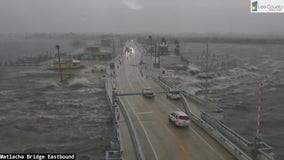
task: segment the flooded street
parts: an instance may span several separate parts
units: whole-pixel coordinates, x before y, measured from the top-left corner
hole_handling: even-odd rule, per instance
[[[104,155],[104,151],[108,148],[111,137],[111,118],[110,109],[106,100],[102,77],[103,73],[91,73],[89,68],[82,70],[71,79],[69,84],[63,86],[58,84],[59,76],[58,72],[46,70],[46,66],[23,66],[19,67],[7,66],[2,66],[0,72],[0,128],[0,151],[8,153],[14,152],[19,153],[38,153],[51,152],[56,153],[73,152],[77,154],[77,159],[101,159]],[[90,61],[88,65],[94,64]]]

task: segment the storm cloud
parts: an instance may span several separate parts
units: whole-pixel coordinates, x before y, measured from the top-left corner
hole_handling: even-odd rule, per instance
[[[137,33],[153,32],[164,33],[218,33],[263,34],[284,35],[284,14],[254,14],[250,13],[250,5],[249,1],[207,0],[79,0],[0,0],[0,33],[53,33],[64,32],[87,33]]]

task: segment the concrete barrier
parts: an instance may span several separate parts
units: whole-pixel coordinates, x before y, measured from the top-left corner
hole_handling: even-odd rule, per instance
[[[261,142],[261,146],[263,146],[259,149],[258,150],[259,153],[257,155],[257,160],[273,160],[274,153],[272,151],[272,147],[271,147],[265,143]]]
[[[211,116],[220,121],[224,120],[223,119],[223,109],[211,103],[210,105],[207,101],[206,101],[199,98],[191,94],[186,91],[183,91],[182,93],[184,96],[185,97],[196,104],[200,105],[198,106],[204,106],[202,107],[204,108],[199,110],[203,110],[210,114]],[[159,77],[158,79],[154,79],[159,85],[166,89],[173,88],[174,88],[174,85],[170,82],[166,81],[163,77]]]
[[[119,97],[118,99],[118,103],[121,109],[121,110],[126,122],[129,129],[130,135],[132,139],[134,146],[136,154],[137,159],[140,160],[144,160],[145,158],[144,159],[144,154],[142,150],[141,145],[139,141],[137,133],[131,120],[130,121],[130,116],[126,109],[125,108],[125,107]]]
[[[182,96],[182,102],[185,106],[187,113],[194,123],[196,124],[212,137],[224,147],[239,160],[252,160],[252,158],[251,158],[237,146],[223,135],[215,128],[215,124],[213,123],[208,123],[202,119],[195,115],[190,112],[190,108],[184,96]]]
[[[184,106],[187,114],[192,117],[192,121],[202,128],[210,135],[213,137],[229,151],[237,158],[240,160],[246,160],[253,159],[248,156],[253,154],[254,150],[254,143],[247,140],[231,129],[221,122],[220,119],[216,119],[216,115],[215,117],[209,115],[213,113],[203,112],[202,113],[200,118],[193,114],[190,110],[189,104],[187,102],[186,98],[200,105],[204,105],[206,103],[197,97],[190,94],[186,92],[183,92],[182,97],[182,103]],[[256,155],[257,160],[274,160],[273,156],[272,147],[261,141],[261,145],[257,151],[257,157]],[[163,78],[160,77],[159,79],[153,78],[159,85],[165,89],[173,87],[165,82]],[[217,107],[215,107],[217,113],[219,112],[223,112],[223,110]]]
[[[203,120],[191,112],[190,107],[187,101],[185,96],[182,93],[182,104],[184,105],[185,111],[189,116],[192,120],[192,122],[199,126],[201,128],[218,142],[223,146],[233,155],[239,160],[252,160],[252,158],[247,155],[247,154],[231,141],[221,133],[219,131],[215,126],[216,126],[216,121],[212,121],[212,122],[208,120],[209,122],[209,123]],[[159,79],[155,79],[154,77],[154,79],[161,87],[165,89],[169,89],[171,87]]]
[[[170,86],[162,81],[161,81],[159,77],[158,76],[158,80],[157,78],[153,78],[153,80],[157,83],[163,88],[166,90],[168,90],[172,87]]]
[[[205,121],[201,119],[197,116],[191,113],[190,110],[188,103],[184,97],[181,98],[183,99],[182,102],[185,106],[186,104],[186,108],[189,108],[185,110],[189,113],[187,113],[191,119],[193,123],[194,123],[201,128],[208,134],[212,137],[238,159],[241,160],[253,160],[245,153],[233,143],[224,136],[213,126],[209,124]]]
[[[221,122],[216,120],[208,115],[207,113],[203,112],[201,118],[201,119],[205,121],[209,124],[213,126],[228,139],[231,141],[242,150],[249,155],[254,155],[255,153],[255,147],[253,142],[249,141],[231,129]],[[275,159],[273,157],[272,147],[263,142],[261,142],[261,144],[259,148],[257,150],[257,160],[271,160]]]
[[[116,150],[106,151],[105,159],[108,160],[123,160],[122,155],[124,150],[123,145],[122,143],[120,142],[119,141],[118,148],[120,149]],[[115,117],[117,117],[117,112],[113,109],[112,104],[112,100],[111,102],[112,96],[111,92],[112,88],[112,87],[110,89],[110,86],[112,86],[111,82],[108,78],[105,81],[105,85],[106,97],[111,110],[112,114],[115,114],[114,118]],[[117,135],[120,137],[118,137],[121,142],[121,140],[122,140],[122,136],[120,130],[121,129],[116,127],[118,126],[113,126],[115,129],[117,134],[118,132],[121,134]],[[119,127],[119,124],[118,125]]]

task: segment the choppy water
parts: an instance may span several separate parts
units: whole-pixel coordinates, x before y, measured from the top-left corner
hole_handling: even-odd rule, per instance
[[[225,55],[219,58],[220,63],[214,66],[213,59],[209,56],[209,67],[210,71],[209,75],[211,78],[208,82],[209,93],[208,97],[222,107],[225,112],[224,122],[229,126],[248,139],[253,141],[256,131],[256,116],[258,103],[257,102],[258,81],[263,81],[261,101],[261,138],[266,142],[273,147],[275,154],[275,159],[284,159],[284,110],[283,106],[284,102],[284,45],[264,44],[260,45],[256,44],[209,44],[209,55]],[[205,54],[202,52],[205,48],[205,44],[193,43],[183,44],[184,48],[183,55],[191,62],[197,64],[198,68],[204,69]],[[196,76],[180,76],[185,82],[181,87],[187,87],[189,91],[193,91],[200,96],[204,96],[204,86],[205,80]],[[222,65],[222,61],[228,65]],[[230,61],[234,63],[227,63]]]
[[[57,84],[58,78],[58,73],[39,68],[31,67],[3,67],[2,65],[0,72],[0,150],[2,153],[19,152],[32,153],[37,152],[41,153],[46,152],[72,152],[77,153],[77,159],[99,159],[103,157],[105,149],[109,146],[111,135],[111,120],[110,109],[107,103],[104,90],[101,81],[93,77],[88,76],[88,74],[82,74],[78,77],[72,80],[69,85],[61,86]]]
[[[111,123],[110,112],[105,99],[103,90],[98,81],[93,82],[87,73],[76,78],[66,87],[57,85],[58,75],[42,68],[26,67],[22,68],[16,67],[7,67],[1,66],[0,72],[0,152],[76,152],[80,155],[79,159],[97,159],[103,156],[103,152],[110,142],[111,132]],[[225,111],[224,122],[239,133],[252,141],[256,131],[257,81],[265,79],[262,95],[261,138],[273,147],[276,159],[284,159],[284,111],[283,107],[284,101],[284,45],[262,44],[209,44],[209,54],[224,55],[216,59],[209,59],[210,76],[209,85],[209,98],[220,105]],[[62,48],[72,49],[68,41],[41,40],[9,39],[0,39],[0,60],[7,60],[22,55],[39,54],[45,51],[54,52],[54,47],[57,43],[62,44]],[[190,62],[196,64],[196,68],[204,69],[204,55],[205,45],[198,43],[181,43],[182,53]],[[178,76],[183,80],[182,88],[186,88],[197,95],[204,96],[202,93],[204,82],[198,75],[191,76],[187,73]],[[173,60],[168,57],[161,57],[162,63]],[[181,58],[173,57],[177,59],[171,62],[177,61]],[[225,61],[225,66],[221,63]]]

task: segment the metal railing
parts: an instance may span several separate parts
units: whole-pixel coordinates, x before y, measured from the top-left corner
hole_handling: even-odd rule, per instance
[[[191,112],[190,112],[190,108],[187,102],[187,101],[183,95],[182,97],[182,102],[185,107],[188,108],[187,111],[189,111],[188,114],[192,119],[192,121],[200,127],[223,146],[232,154],[238,159],[241,160],[252,160],[250,157],[237,146],[232,142],[228,139],[215,128],[213,123],[208,123],[202,119],[198,117]]]
[[[107,160],[123,160],[122,155],[122,154],[124,150],[122,142],[119,142],[118,143],[119,147],[118,151],[117,149],[111,150],[106,151],[105,158]],[[110,107],[112,114],[116,114],[116,112],[113,108],[112,105],[113,105],[112,98],[110,91],[111,91],[112,87],[111,88],[109,87],[111,83],[111,87],[112,85],[112,84],[108,78],[106,78],[105,83],[105,88],[107,100],[110,106]],[[115,134],[118,132],[121,134],[117,135],[119,136],[120,141],[122,140],[122,136],[120,130],[120,128],[117,128],[114,122],[113,127],[113,131],[114,129],[116,133]],[[116,115],[112,118],[115,118],[118,116]],[[115,120],[113,119],[113,121],[116,121],[116,119]],[[118,120],[117,123],[119,123]]]
[[[202,101],[198,100],[199,99],[195,97],[190,95],[187,92],[185,96],[183,92],[182,97],[182,103],[184,106],[185,112],[193,119],[191,120],[205,131],[212,137],[222,145],[232,154],[238,159],[241,160],[252,160],[252,158],[247,154],[252,152],[253,143],[247,140],[225,125],[219,121],[211,119],[210,118],[206,113],[202,113],[203,117],[199,117],[195,115],[191,112],[190,107],[186,99],[186,97],[191,97],[190,99],[195,98],[193,99],[202,105]],[[272,148],[268,145],[262,142],[262,146],[258,149],[257,160],[273,160]],[[161,81],[161,79],[158,79],[154,78],[154,80],[163,88],[168,90],[172,87],[168,85],[164,82],[166,81]]]
[[[127,125],[129,129],[130,135],[132,139],[136,155],[137,159],[140,160],[144,160],[145,158],[144,159],[144,154],[142,150],[141,145],[139,141],[137,133],[131,120],[130,121],[130,116],[128,112],[124,106],[122,101],[121,101],[119,97],[118,99],[118,103],[121,109],[121,111],[125,119]]]
[[[129,130],[130,135],[133,143],[136,157],[139,160],[145,160],[144,155],[139,141],[137,133],[134,127],[133,123],[130,119],[130,116],[123,103],[119,97],[117,97],[117,103],[124,118],[126,123]],[[113,81],[109,79],[106,79],[105,81],[105,85],[107,97],[108,103],[109,101],[110,107],[112,104],[111,98],[113,100],[111,88],[113,87]],[[122,142],[123,140],[121,134],[119,134],[120,138],[120,152],[122,153],[123,151],[123,147]],[[106,156],[112,155],[114,154],[110,154],[111,151],[107,151],[106,154]],[[114,158],[108,157],[108,159],[106,158],[108,160],[114,160]],[[121,155],[120,159],[122,159],[122,154],[119,154]],[[113,107],[111,107],[112,112],[113,112]],[[119,157],[114,157],[117,158]],[[110,86],[112,87],[109,87]]]
[[[233,155],[240,160],[253,160],[246,152],[252,152],[253,143],[247,140],[225,125],[219,121],[212,119],[209,115],[204,112],[202,113],[202,117],[198,117],[191,112],[190,107],[187,101],[187,96],[194,97],[190,95],[189,96],[187,92],[186,95],[182,94],[182,103],[184,107],[186,113],[191,117],[192,121],[205,131],[223,146]],[[130,116],[124,105],[122,101],[118,97],[118,104],[128,126],[135,150],[137,159],[144,160],[144,155],[138,138],[137,133],[131,120],[130,121]],[[257,160],[273,160],[272,148],[264,142],[261,142],[261,147],[258,149]],[[154,78],[155,81],[162,87],[168,91],[172,87],[163,82],[159,79]],[[111,98],[110,95],[111,95],[108,91],[108,84],[106,81],[106,89],[108,97],[109,103]],[[195,98],[196,101],[202,104],[202,102]],[[115,160],[110,158],[109,160]]]

